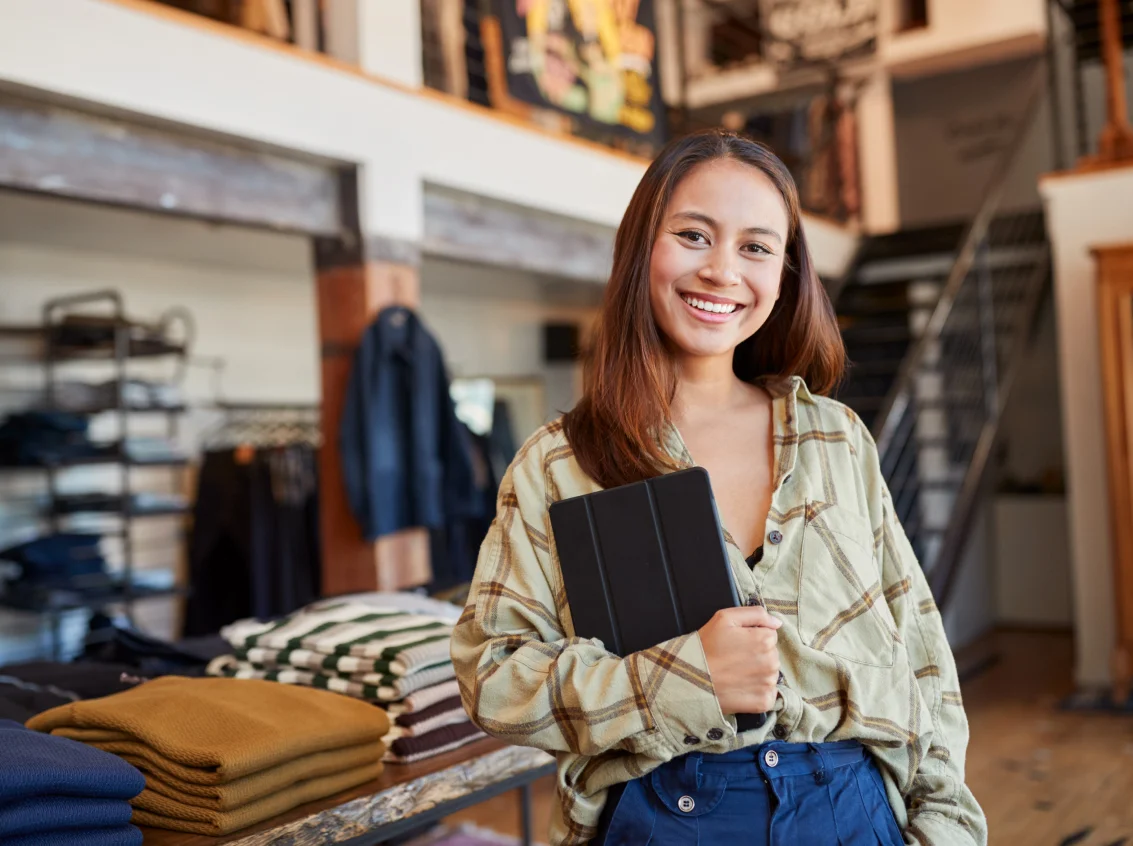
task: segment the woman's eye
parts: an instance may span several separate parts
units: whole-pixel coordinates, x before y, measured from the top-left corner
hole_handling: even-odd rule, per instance
[[[707,243],[707,240],[703,233],[693,230],[688,230],[677,233],[679,237],[683,238],[693,243],[701,244],[702,243]]]
[[[772,252],[767,248],[761,244],[752,243],[745,246],[745,250],[759,254],[768,255],[772,255]]]

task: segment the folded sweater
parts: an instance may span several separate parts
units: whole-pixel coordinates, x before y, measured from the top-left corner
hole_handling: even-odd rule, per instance
[[[328,654],[306,649],[272,649],[263,647],[239,648],[233,650],[237,659],[264,668],[291,668],[308,669],[331,674],[347,676],[362,673],[373,673],[400,676],[410,675],[421,670],[450,663],[450,636],[445,634],[424,639],[417,645],[399,652],[392,658],[368,658],[349,655]]]
[[[188,770],[154,755],[143,747],[141,753],[122,752],[120,757],[136,766],[145,774],[147,790],[154,791],[185,804],[218,811],[232,810],[280,791],[304,779],[330,775],[372,763],[382,758],[386,747],[381,743],[345,747],[341,749],[305,756],[275,767],[225,783],[203,784],[186,780],[180,776],[198,777],[199,771]]]
[[[392,742],[386,756],[386,761],[392,763],[410,763],[453,751],[465,745],[485,737],[484,733],[469,721],[459,724],[442,727],[419,737],[406,737],[397,739]]]
[[[16,836],[3,839],[4,846],[142,846],[143,840],[142,832],[136,826],[127,824],[118,827],[83,830],[80,837],[75,830],[62,830]]]
[[[347,678],[302,669],[264,669],[237,660],[232,656],[226,656],[215,660],[209,665],[208,674],[224,676],[232,679],[269,681],[335,692],[352,698],[369,702],[386,703],[401,699],[417,690],[453,679],[454,671],[451,663],[425,670],[403,677],[362,674]]]
[[[113,755],[68,740],[31,731],[12,721],[0,721],[0,747],[3,751],[3,764],[0,768],[0,802],[11,802],[31,797],[48,795],[127,800],[137,795],[144,787],[144,778],[138,770]]]
[[[392,702],[385,706],[389,715],[394,716],[419,712],[453,696],[460,696],[459,683],[453,679],[412,692],[399,701]]]
[[[300,781],[282,790],[231,810],[221,811],[183,803],[155,791],[146,790],[133,801],[135,823],[171,830],[210,835],[221,835],[247,827],[286,812],[301,804],[330,796],[376,778],[382,771],[381,760],[374,760],[366,765]]]
[[[382,710],[346,697],[317,690],[243,679],[162,677],[115,695],[62,706],[33,717],[28,727],[95,743],[138,741],[163,758],[189,768],[218,776],[221,783],[273,768],[306,755],[350,745],[378,742],[388,732],[389,720]]]
[[[0,843],[6,843],[10,837],[71,829],[94,829],[120,827],[129,824],[131,816],[131,805],[124,799],[89,798],[66,796],[38,796],[0,804]],[[71,835],[78,840],[79,833]]]
[[[281,620],[270,622],[251,620],[238,621],[222,629],[222,634],[235,648],[304,649],[330,655],[348,655],[365,658],[393,660],[406,650],[437,637],[451,635],[452,626],[449,621],[430,616],[348,603],[342,603],[314,609],[301,610]]]

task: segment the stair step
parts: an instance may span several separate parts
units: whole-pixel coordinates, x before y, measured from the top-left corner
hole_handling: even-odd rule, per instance
[[[846,343],[865,344],[870,344],[900,342],[907,342],[913,340],[913,333],[907,325],[872,326],[868,325],[854,325],[843,330],[843,338]]]

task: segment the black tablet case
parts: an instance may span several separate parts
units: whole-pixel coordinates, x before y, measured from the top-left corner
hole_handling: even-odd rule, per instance
[[[655,646],[663,641],[698,630],[720,609],[741,604],[732,579],[727,551],[707,471],[694,467],[644,481],[558,501],[550,506],[552,528],[576,636],[601,639],[608,651],[623,656]],[[766,715],[737,715],[740,731],[763,725]]]

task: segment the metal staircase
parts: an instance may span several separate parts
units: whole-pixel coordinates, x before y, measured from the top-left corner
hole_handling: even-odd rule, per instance
[[[916,551],[940,605],[946,605],[982,493],[994,467],[993,448],[999,435],[1001,415],[1049,286],[1050,258],[1041,211],[1004,208],[1004,188],[1016,169],[1028,165],[1018,154],[1036,119],[1043,88],[1042,69],[1036,69],[1026,110],[1013,140],[1005,149],[973,218],[967,225],[919,230],[869,240],[861,247],[854,270],[835,299],[852,367],[837,397],[859,413],[877,440],[882,466],[898,515]]]

